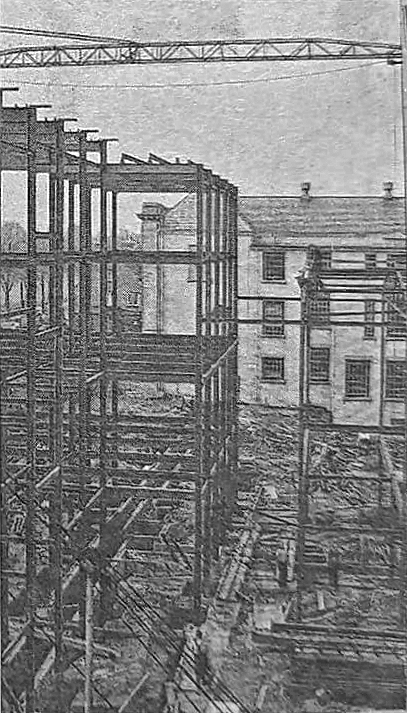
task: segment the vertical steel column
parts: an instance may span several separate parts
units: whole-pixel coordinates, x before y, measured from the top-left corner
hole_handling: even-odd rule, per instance
[[[68,269],[68,325],[69,331],[68,335],[69,341],[69,355],[73,355],[75,344],[75,265],[69,262]],[[75,249],[75,182],[72,178],[68,184],[68,251],[72,253]]]
[[[56,176],[55,172],[56,168],[56,144],[49,152],[49,172],[48,195],[49,227],[49,250],[55,257],[56,239]],[[56,326],[55,271],[55,263],[50,263],[48,271],[48,288],[49,310],[49,321],[51,326]],[[54,447],[54,400],[52,399],[48,405],[48,444],[50,461],[54,462],[55,458]],[[52,550],[52,544],[50,541],[50,550]],[[50,555],[52,560],[52,552]]]
[[[34,713],[35,707],[35,639],[34,634],[36,605],[35,600],[36,558],[37,557],[36,538],[37,538],[35,505],[36,499],[36,392],[36,341],[35,337],[36,327],[36,291],[37,267],[34,261],[36,253],[36,110],[28,107],[27,113],[27,250],[29,261],[27,269],[27,352],[26,356],[27,382],[27,462],[28,466],[26,494],[26,518],[25,539],[26,561],[26,613],[28,621],[27,636],[26,681],[26,713]]]
[[[197,256],[196,271],[196,330],[195,353],[195,457],[196,461],[195,480],[195,535],[194,558],[193,597],[195,622],[200,623],[201,611],[202,583],[202,485],[204,472],[203,453],[203,419],[202,388],[203,358],[202,349],[203,345],[202,334],[203,300],[202,290],[203,284],[203,181],[201,166],[197,166],[196,211],[196,252]]]
[[[79,227],[80,243],[79,247],[81,255],[79,269],[79,331],[80,353],[79,378],[79,412],[78,417],[80,482],[83,487],[85,482],[86,451],[87,445],[86,432],[87,428],[86,407],[86,372],[88,352],[87,345],[87,297],[86,293],[87,287],[86,273],[87,265],[86,255],[87,245],[87,212],[86,159],[87,155],[86,144],[86,134],[80,131],[79,142]]]
[[[84,713],[92,713],[93,707],[92,671],[93,667],[93,584],[91,571],[90,570],[86,572],[86,594],[85,617],[85,679],[84,702]]]
[[[88,198],[87,173],[87,137],[86,132],[80,132],[79,137],[79,245],[80,254],[79,275],[79,337],[80,351],[78,388],[79,392],[78,437],[79,452],[78,463],[80,470],[79,478],[80,488],[80,506],[84,505],[85,496],[84,487],[86,483],[87,449],[88,444],[87,435],[88,424],[87,411],[87,396],[86,373],[88,354],[88,306],[87,289],[88,283],[87,276],[88,222]],[[80,577],[80,586],[79,609],[81,634],[85,637],[86,623],[86,580],[82,571]]]
[[[228,453],[227,442],[227,390],[228,370],[227,361],[223,360],[221,368],[221,411],[220,415],[221,431],[221,438],[223,446],[221,495],[222,523],[222,530],[227,514],[229,495]],[[222,267],[221,294],[222,307],[221,340],[221,348],[226,351],[228,344],[228,308],[227,304],[228,282],[227,257],[227,243],[229,208],[229,186],[224,191],[222,207],[222,235],[221,246],[222,258],[221,263]]]
[[[233,470],[233,399],[235,375],[233,372],[233,363],[230,353],[227,358],[227,368],[226,418],[227,460],[228,498],[228,520],[233,507],[234,493]],[[234,338],[233,315],[234,306],[233,293],[233,280],[234,276],[233,253],[233,190],[228,186],[227,216],[226,252],[227,280],[227,347],[230,346]]]
[[[380,363],[379,361],[380,377],[379,404],[379,425],[381,429],[384,425],[385,373],[385,353],[386,349],[385,302],[384,285],[383,290],[381,295],[380,310]],[[382,481],[384,473],[381,461],[379,457],[379,462],[378,475],[379,479],[378,486],[378,503],[380,508],[382,507],[383,495],[383,485]],[[390,547],[394,547],[392,543]]]
[[[113,258],[112,269],[112,314],[113,332],[116,333],[118,327],[117,318],[118,296],[118,270],[117,263]],[[118,225],[117,218],[117,192],[112,190],[112,208],[111,221],[112,243],[112,256],[114,257],[117,250]]]
[[[238,256],[237,252],[238,248],[237,220],[238,212],[238,192],[236,188],[233,188],[231,202],[231,227],[232,231],[231,240],[232,280],[231,293],[232,307],[231,340],[236,341],[238,337]],[[238,470],[238,354],[236,345],[230,357],[232,389],[231,414],[232,423],[231,436],[231,464],[233,491],[233,500],[235,499],[236,493]]]
[[[299,431],[298,436],[299,440],[298,447],[298,519],[296,553],[297,577],[297,617],[300,622],[302,618],[302,605],[304,585],[304,561],[305,539],[305,526],[308,514],[308,470],[309,448],[309,432],[306,406],[305,392],[308,388],[307,357],[309,337],[308,314],[308,296],[307,291],[304,286],[301,290],[301,303],[299,359]]]
[[[163,330],[163,312],[164,308],[163,299],[163,285],[164,275],[163,266],[157,261],[155,273],[156,271],[156,328],[157,334],[161,334]],[[155,250],[159,252],[162,248],[162,230],[161,217],[159,214],[158,218],[156,231]],[[162,385],[160,382],[160,389]]]
[[[3,483],[6,478],[6,455],[5,451],[6,429],[2,422],[3,390],[4,387],[0,386],[0,480],[1,492],[0,496],[1,500],[0,535],[1,536],[0,551],[1,560],[0,561],[0,590],[1,604],[0,608],[1,624],[1,652],[5,649],[9,640],[9,613],[8,609],[9,601],[9,582],[8,577],[5,573],[8,568],[8,558],[9,550],[7,536],[7,495],[3,487]],[[0,254],[2,250],[2,217],[3,213],[2,208],[2,161],[1,144],[0,146]],[[3,124],[3,93],[0,89],[0,131],[2,134]]]
[[[407,378],[405,378],[404,405],[405,442],[404,447],[404,477],[403,500],[402,531],[402,547],[400,580],[400,612],[401,624],[404,632],[406,632],[407,626]],[[401,38],[402,54],[401,77],[401,99],[403,138],[404,178],[404,209],[405,225],[407,228],[407,113],[406,109],[407,101],[407,7],[405,1],[401,0],[400,4],[401,16]],[[407,375],[407,340],[406,338],[405,361],[405,370]],[[406,261],[404,277],[407,285],[407,259]],[[407,230],[405,230],[405,249],[407,252]]]
[[[212,515],[213,482],[212,475],[212,451],[211,407],[212,391],[211,378],[207,378],[204,385],[204,426],[203,449],[204,481],[205,486],[204,509],[203,573],[205,584],[209,583],[211,567],[212,535],[211,529]],[[211,272],[212,268],[212,191],[211,178],[207,175],[206,179],[205,230],[204,250],[205,256],[204,270],[205,274],[205,306],[204,310],[205,320],[205,343],[204,348],[205,362],[205,368],[217,358],[217,352],[213,350],[211,325],[212,278]]]
[[[64,325],[64,293],[63,289],[64,271],[63,263],[64,233],[64,121],[57,121],[56,148],[56,202],[54,258],[55,262],[55,319],[58,330],[55,339],[54,364],[54,452],[55,464],[59,467],[55,480],[55,487],[53,507],[53,513],[55,525],[54,532],[54,552],[55,600],[54,604],[55,612],[55,669],[57,676],[61,675],[63,668],[63,610],[62,587],[62,521],[63,471],[62,467],[63,453],[63,385],[62,381]],[[58,692],[62,688],[58,682]]]
[[[49,249],[52,253],[55,248],[55,233],[56,225],[55,221],[56,201],[56,177],[54,171],[52,159],[50,161],[49,181],[48,194],[49,228],[50,240],[49,245]],[[55,267],[52,263],[49,268],[49,318],[50,324],[55,325],[55,295],[54,291],[55,285]]]
[[[107,163],[107,142],[104,140],[99,142],[100,148],[100,244],[101,260],[99,270],[99,321],[100,343],[99,364],[102,374],[99,384],[99,414],[100,418],[99,465],[99,486],[103,489],[100,502],[100,520],[99,524],[100,540],[100,546],[103,557],[106,534],[107,503],[106,498],[107,438],[107,378],[106,374],[107,362],[107,253],[108,246],[107,239],[107,191],[105,185],[105,174]],[[108,613],[107,608],[107,582],[105,576],[101,573],[100,579],[101,625],[102,627]]]
[[[76,265],[69,262],[68,267],[68,342],[69,357],[73,357],[76,350],[77,321],[76,312],[76,301],[75,276]],[[76,179],[70,179],[68,185],[68,224],[67,228],[68,234],[68,252],[74,252],[75,248],[75,193]],[[72,454],[75,448],[76,434],[76,394],[70,393],[68,398],[69,418],[69,450]],[[78,315],[79,320],[81,315]]]
[[[118,339],[118,268],[116,260],[114,258],[117,251],[118,224],[117,215],[118,206],[117,199],[117,192],[113,190],[112,195],[111,234],[112,232],[112,254],[113,258],[112,267],[112,331],[115,339]],[[113,451],[112,466],[117,468],[118,462],[118,444],[117,440],[118,432],[118,412],[119,400],[118,381],[113,377],[111,385],[111,410],[113,434]]]
[[[94,343],[92,337],[93,326],[92,311],[92,288],[93,266],[92,262],[86,259],[85,266],[85,283],[86,287],[85,292],[86,296],[85,301],[85,329],[88,358],[92,361],[92,347]],[[86,413],[85,417],[86,423],[86,464],[90,466],[92,447],[91,418],[92,387],[88,386],[86,388],[85,409]],[[87,254],[92,250],[92,188],[87,185],[85,194],[86,216],[86,231],[85,240]]]
[[[214,375],[213,384],[213,407],[212,411],[214,442],[214,448],[216,452],[216,468],[214,476],[213,491],[212,549],[212,555],[217,559],[219,551],[220,539],[220,525],[221,509],[220,480],[222,472],[221,465],[223,457],[220,451],[223,446],[220,430],[220,385],[221,367],[218,367]],[[221,197],[219,180],[215,178],[214,226],[214,252],[215,256],[214,271],[214,302],[215,318],[213,327],[216,349],[220,352],[220,263],[220,235],[221,227],[220,223]]]

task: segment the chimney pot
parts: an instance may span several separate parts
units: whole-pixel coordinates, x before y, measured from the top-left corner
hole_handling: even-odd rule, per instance
[[[309,182],[303,182],[301,185],[301,198],[304,199],[310,199],[310,195],[311,183]]]
[[[384,193],[384,198],[388,200],[394,199],[393,198],[393,185],[394,185],[392,181],[387,181],[383,183]]]

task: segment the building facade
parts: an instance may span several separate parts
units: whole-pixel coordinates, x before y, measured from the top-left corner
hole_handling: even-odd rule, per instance
[[[328,409],[336,423],[392,423],[404,417],[404,389],[405,331],[399,311],[387,307],[382,295],[383,283],[390,267],[404,265],[404,201],[393,195],[391,183],[385,183],[383,195],[376,197],[317,197],[312,195],[310,184],[306,183],[296,197],[239,197],[239,362],[240,398],[242,402],[267,404],[274,407],[297,408],[299,401],[301,306],[298,278],[306,263],[310,245],[318,248],[324,280],[324,292],[310,304],[307,372],[309,402]],[[194,266],[147,266],[143,274],[143,331],[191,335],[196,327],[184,317],[195,310],[185,308],[194,298]],[[185,250],[185,246],[194,247],[195,199],[187,195],[173,208],[156,204],[145,204],[141,215],[143,249]]]
[[[324,289],[309,305],[309,348],[307,358],[308,402],[328,409],[335,423],[388,423],[404,417],[404,391],[405,329],[400,312],[388,307],[382,293],[384,279],[392,266],[402,266],[404,262],[404,200],[393,196],[391,183],[387,183],[381,197],[312,197],[309,184],[303,184],[299,197],[240,198],[240,211],[250,230],[240,235],[239,326],[241,400],[247,402],[260,402],[283,407],[297,407],[299,400],[301,317],[300,287],[297,279],[304,267],[310,245],[319,249]]]

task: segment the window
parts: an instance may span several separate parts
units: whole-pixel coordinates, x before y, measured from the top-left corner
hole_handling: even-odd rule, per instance
[[[329,382],[330,368],[330,349],[323,347],[313,347],[310,349],[309,376],[310,383],[325,383]]]
[[[406,306],[404,295],[400,293],[394,292],[391,299],[387,301],[387,338],[403,338],[406,334],[406,318],[404,314]]]
[[[405,395],[405,385],[406,381],[405,377],[406,373],[404,360],[388,360],[386,363],[386,376],[385,395],[387,399],[398,400],[403,400]]]
[[[321,249],[320,250],[320,266],[322,270],[327,270],[331,269],[332,265],[332,250],[329,248],[323,248]]]
[[[140,298],[140,293],[136,292],[132,291],[134,292],[129,292],[127,298],[127,304],[130,306],[139,306]]]
[[[363,359],[347,359],[345,363],[345,397],[351,399],[361,399],[368,398],[370,394],[370,364],[369,360]]]
[[[263,300],[263,335],[270,337],[284,337],[284,300],[276,300]]]
[[[376,269],[377,263],[376,257],[376,253],[370,252],[369,252],[365,254],[365,268],[367,271],[371,271]]]
[[[262,357],[262,379],[266,381],[275,382],[284,382],[284,357]]]
[[[406,262],[406,258],[405,253],[388,253],[387,256],[387,268],[393,268],[398,270],[405,269]]]
[[[263,253],[263,280],[268,281],[281,281],[285,280],[285,253],[281,250],[275,250]]]
[[[364,337],[366,339],[373,339],[375,332],[374,324],[375,320],[375,300],[365,300],[365,314]]]
[[[309,300],[309,317],[311,321],[315,324],[329,324],[330,318],[330,300],[329,295],[324,294],[320,294],[313,299]]]

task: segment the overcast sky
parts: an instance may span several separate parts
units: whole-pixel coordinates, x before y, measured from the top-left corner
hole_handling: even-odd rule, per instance
[[[238,185],[242,194],[296,194],[302,180],[310,180],[315,194],[380,194],[383,180],[392,180],[401,191],[402,171],[400,117],[400,68],[367,63],[325,62],[300,63],[208,65],[32,70],[2,70],[1,85],[20,85],[19,102],[51,103],[54,108],[48,115],[77,116],[81,127],[99,128],[102,135],[119,138],[119,149],[145,158],[149,151],[170,158],[178,156],[202,162]],[[316,36],[390,42],[399,42],[398,0],[58,0],[23,0],[2,0],[2,23],[147,40],[188,38]],[[119,86],[142,84],[235,82],[239,80],[257,80],[239,85],[158,88]],[[14,44],[32,44],[32,38],[14,38]]]

